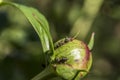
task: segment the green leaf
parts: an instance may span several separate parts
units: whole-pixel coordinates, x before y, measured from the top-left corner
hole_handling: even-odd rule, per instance
[[[45,52],[49,50],[51,50],[53,53],[54,51],[52,38],[50,34],[49,27],[48,23],[45,17],[37,10],[31,7],[29,7],[22,5],[10,2],[2,2],[1,0],[0,5],[0,6],[7,5],[9,5],[15,7],[21,11],[26,17],[32,25],[39,36],[42,44],[43,50]]]
[[[94,37],[95,33],[93,32],[91,36],[90,40],[88,44],[88,47],[91,51],[94,45]]]

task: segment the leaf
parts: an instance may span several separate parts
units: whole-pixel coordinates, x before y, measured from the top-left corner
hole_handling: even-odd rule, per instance
[[[39,11],[31,7],[29,7],[22,5],[11,2],[2,2],[1,0],[0,5],[0,6],[7,5],[9,5],[15,7],[21,11],[26,17],[32,25],[35,30],[39,36],[40,39],[42,44],[43,50],[43,52],[45,52],[49,50],[52,50],[53,53],[54,51],[52,38],[50,34],[49,27],[48,23],[45,17],[40,13],[39,12]]]

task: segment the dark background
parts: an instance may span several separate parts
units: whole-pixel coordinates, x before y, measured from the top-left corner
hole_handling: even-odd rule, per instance
[[[92,68],[88,75],[86,76],[84,80],[120,80],[120,26],[120,0],[5,0],[7,1],[11,1],[22,4],[27,6],[31,6],[39,10],[47,19],[49,23],[50,27],[51,34],[54,42],[60,39],[61,38],[68,36],[69,37],[74,37],[74,36],[80,29],[80,34],[76,38],[82,40],[86,43],[88,43],[90,36],[92,32],[95,32],[95,43],[94,48],[92,52],[93,56],[93,63]],[[41,54],[42,52],[42,47],[38,36],[35,31],[31,25],[26,19],[24,15],[16,9],[12,7],[8,6],[4,7],[6,6],[0,8],[0,80],[29,80],[41,71],[43,68],[41,65],[42,61],[43,62]]]

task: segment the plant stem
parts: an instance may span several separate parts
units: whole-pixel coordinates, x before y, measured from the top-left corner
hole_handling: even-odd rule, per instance
[[[97,15],[98,13],[99,15],[99,10],[100,10],[102,5],[104,1],[105,0],[91,0],[93,1],[89,0],[84,0],[84,3],[81,10],[79,11],[82,11],[78,14],[80,14],[80,18],[79,16],[78,18],[75,22],[73,26],[73,27],[70,32],[71,36],[77,33],[75,32],[80,30],[80,34],[79,32],[80,36],[78,34],[78,38],[86,39],[85,38],[86,36],[91,29],[93,23]]]
[[[50,64],[48,67],[47,67],[40,73],[31,79],[32,80],[41,80],[47,76],[54,73],[54,71],[52,67],[51,66]]]

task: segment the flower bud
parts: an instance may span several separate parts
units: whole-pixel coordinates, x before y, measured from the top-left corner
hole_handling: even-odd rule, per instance
[[[51,57],[51,63],[56,73],[63,78],[67,80],[70,80],[75,79],[73,80],[78,80],[84,76],[89,72],[92,62],[92,55],[87,45],[82,41],[76,39],[70,38],[66,38],[62,39],[55,43],[54,48],[55,48],[55,52],[54,53]]]

